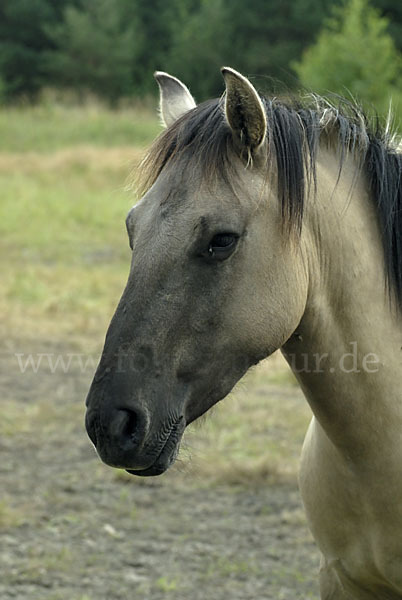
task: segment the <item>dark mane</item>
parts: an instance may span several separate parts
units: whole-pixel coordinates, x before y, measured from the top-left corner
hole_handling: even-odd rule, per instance
[[[267,116],[268,128],[267,177],[271,159],[276,165],[278,193],[282,209],[283,225],[299,233],[302,226],[304,205],[308,189],[315,186],[316,174],[316,154],[318,145],[324,137],[329,144],[334,145],[339,155],[339,175],[348,152],[353,152],[366,175],[378,216],[382,234],[386,274],[389,290],[393,292],[402,306],[402,153],[387,127],[382,128],[377,117],[372,123],[359,107],[341,98],[334,105],[321,97],[312,96],[307,100],[286,102],[262,97]],[[224,117],[222,99],[214,99],[203,103],[187,113],[159,136],[154,143],[142,164],[142,192],[146,191],[155,181],[168,162],[179,156],[187,168],[200,167],[207,181],[211,183],[220,178],[236,193],[236,163],[234,159],[238,154],[234,146],[232,133]]]

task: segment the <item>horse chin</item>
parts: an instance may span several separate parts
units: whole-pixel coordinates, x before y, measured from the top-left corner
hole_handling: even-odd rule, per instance
[[[126,469],[126,472],[132,475],[144,477],[157,476],[162,474],[170,468],[170,467],[175,461],[178,455],[180,446],[180,439],[173,445],[169,439],[155,462],[150,466],[144,469]]]

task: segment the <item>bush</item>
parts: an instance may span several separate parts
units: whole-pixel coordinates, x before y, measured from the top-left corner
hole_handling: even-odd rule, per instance
[[[387,31],[388,21],[384,18],[364,0],[350,0],[348,4],[335,10],[334,14],[320,34],[315,45],[309,48],[304,54],[301,62],[293,65],[303,85],[319,93],[334,92],[344,95],[351,94],[364,104],[371,104],[380,112],[386,111],[391,94],[401,94],[401,56]]]

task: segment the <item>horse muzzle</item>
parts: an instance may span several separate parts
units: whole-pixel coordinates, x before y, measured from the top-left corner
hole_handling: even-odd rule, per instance
[[[88,407],[85,420],[87,432],[101,460],[109,466],[125,469],[131,474],[143,476],[158,475],[167,470],[173,463],[177,456],[182,435],[186,425],[185,419],[183,415],[172,416],[152,425],[152,420],[146,411],[138,408],[134,410],[126,408],[102,411]]]

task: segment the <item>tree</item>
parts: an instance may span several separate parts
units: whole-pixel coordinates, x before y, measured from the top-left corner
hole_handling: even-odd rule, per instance
[[[46,52],[53,47],[53,43],[44,31],[44,26],[53,27],[61,18],[62,10],[66,4],[66,0],[2,0],[0,4],[0,78],[2,82],[3,95],[7,100],[19,95],[24,95],[33,99],[42,86],[48,82],[48,74],[44,66],[44,57]]]
[[[341,0],[269,0],[250,0],[246,3],[242,0],[201,0],[188,17],[185,24],[175,37],[170,56],[172,68],[177,75],[183,77],[199,100],[222,92],[222,79],[219,72],[221,66],[228,65],[252,76],[260,76],[259,87],[267,81],[266,75],[291,87],[296,85],[297,79],[289,64],[291,60],[297,59],[308,44],[312,43],[320,28],[324,18],[329,15],[331,7]]]
[[[303,49],[312,42],[320,29],[323,21],[329,14],[336,0],[299,0],[295,2],[288,0],[251,0],[245,9],[243,0],[226,0],[226,21],[231,24],[230,37],[236,64],[240,70],[259,75],[268,75],[286,84],[291,87],[295,86],[296,80],[295,75],[291,68],[291,61],[300,56]]]
[[[170,70],[188,85],[198,101],[217,95],[222,92],[223,80],[220,73],[220,68],[226,63],[232,64],[226,59],[229,39],[227,33],[227,24],[225,20],[224,4],[223,0],[202,0],[191,13],[186,15],[185,26],[177,30],[173,43],[167,58],[167,63]]]
[[[121,10],[120,0],[82,0],[81,6],[66,6],[63,22],[56,27],[47,29],[47,33],[54,42],[56,49],[47,55],[47,68],[53,75],[54,79],[59,85],[74,88],[82,91],[90,90],[102,97],[106,97],[112,105],[122,96],[129,95],[134,92],[133,66],[142,47],[142,36],[135,20],[126,21]]]
[[[199,101],[222,92],[223,84],[219,69],[223,65],[229,65],[251,76],[257,76],[257,86],[264,88],[267,81],[272,92],[272,79],[281,81],[289,87],[297,87],[296,70],[302,77],[300,68],[294,63],[314,40],[334,7],[341,6],[343,0],[247,0],[167,0],[0,0],[0,96],[10,99],[22,94],[33,99],[42,86],[51,85],[92,91],[114,103],[123,95],[144,96],[157,91],[152,75],[153,70],[168,70],[185,80]],[[354,48],[355,60],[369,65],[373,58],[378,62],[378,44],[382,44],[381,55],[391,57],[386,66],[387,81],[394,77],[388,70],[395,68],[394,51],[384,47],[385,26],[394,39],[397,48],[402,49],[402,5],[394,0],[371,0],[383,13],[389,16],[388,25],[376,14],[374,22],[380,22],[378,32],[361,10],[364,27],[357,18],[348,28],[339,24],[343,13],[336,12],[326,26],[323,45],[329,34],[349,39],[341,53],[334,41],[327,54],[320,48],[323,61],[330,66],[339,53],[339,64],[350,53],[347,46]],[[385,79],[381,62],[378,74],[373,72],[380,82]],[[374,39],[377,49],[369,53]],[[324,81],[323,86],[338,89]],[[327,68],[325,64],[321,69],[323,76]],[[356,91],[347,80],[344,84]],[[306,85],[317,87],[315,81]],[[362,35],[366,41],[358,44]],[[359,80],[353,73],[353,81]]]
[[[157,88],[151,74],[156,70],[175,71],[175,66],[172,67],[172,50],[176,40],[188,29],[190,16],[200,4],[200,0],[119,0],[119,9],[125,22],[136,23],[136,31],[141,33],[141,41],[136,58],[132,63],[132,70],[136,96],[156,93]],[[186,61],[189,55],[183,55],[181,60]],[[192,49],[186,47],[186,51],[193,55]]]
[[[334,12],[333,17],[327,21],[314,46],[306,50],[301,62],[293,65],[303,85],[319,93],[336,92],[345,95],[345,90],[360,100],[373,105],[380,111],[386,110],[390,92],[400,84],[401,64],[401,57],[396,49],[391,37],[387,32],[388,21],[380,15],[377,10],[369,6],[367,0],[350,0],[350,2]]]
[[[373,5],[380,10],[382,16],[386,17],[388,21],[388,31],[392,37],[399,52],[402,52],[402,3],[394,0],[373,0]]]

